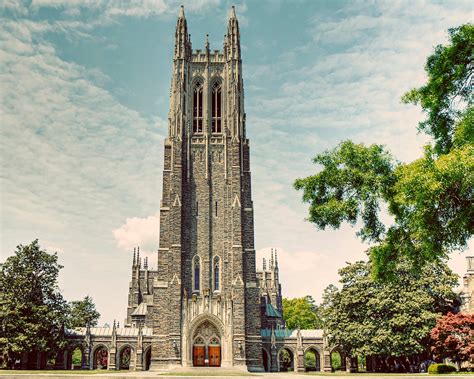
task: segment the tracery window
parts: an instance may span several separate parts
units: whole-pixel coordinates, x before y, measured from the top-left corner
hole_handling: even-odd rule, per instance
[[[200,291],[200,261],[199,256],[197,256],[194,258],[193,265],[193,273],[194,279],[193,281],[194,291]]]
[[[215,291],[219,291],[220,289],[220,261],[219,257],[215,257],[214,260],[214,289]]]
[[[212,133],[222,133],[222,113],[221,90],[221,84],[216,81],[213,85],[212,89],[211,100],[211,129]]]
[[[193,133],[203,133],[203,86],[202,82],[197,82],[194,88],[193,95]]]

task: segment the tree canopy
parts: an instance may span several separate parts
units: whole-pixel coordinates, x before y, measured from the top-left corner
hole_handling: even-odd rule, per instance
[[[448,358],[455,362],[470,361],[474,355],[474,314],[457,313],[459,314],[448,313],[448,314],[439,319],[430,334],[433,354],[436,358],[441,359]]]
[[[15,251],[15,255],[8,257],[1,267],[0,276],[0,350],[8,354],[10,359],[20,357],[22,352],[40,352],[53,353],[60,348],[64,342],[63,331],[68,319],[68,306],[59,291],[57,280],[58,274],[62,266],[58,264],[58,258],[56,253],[50,254],[40,248],[37,240],[25,246],[19,245]]]
[[[73,328],[76,327],[83,327],[88,325],[92,327],[97,326],[98,321],[100,317],[100,313],[96,309],[95,305],[92,298],[90,296],[86,296],[83,300],[74,301],[70,302],[70,313],[69,326]]]
[[[433,137],[434,146],[426,146],[424,156],[410,163],[399,163],[383,145],[374,144],[369,146],[348,141],[342,142],[335,148],[317,155],[313,161],[323,167],[317,174],[295,180],[295,189],[303,191],[303,201],[310,204],[308,220],[324,231],[325,227],[339,228],[344,221],[354,225],[359,221],[363,227],[356,233],[366,242],[371,243],[369,251],[373,264],[373,272],[378,277],[393,277],[397,263],[402,257],[409,258],[413,267],[417,269],[426,263],[442,260],[452,251],[464,249],[474,230],[474,117],[472,84],[474,68],[472,59],[474,52],[474,26],[469,24],[450,30],[450,44],[446,46],[439,45],[428,59],[425,68],[428,78],[427,84],[417,89],[412,89],[403,97],[403,101],[420,104],[428,118],[420,123],[419,129]],[[386,209],[393,218],[393,222],[387,225],[380,218],[381,209]]]
[[[371,274],[371,263],[360,261],[340,269],[342,289],[338,290],[335,286],[331,285],[324,291],[323,300],[320,311],[330,343],[336,346],[341,346],[346,353],[353,355],[387,355],[392,356],[413,355],[426,349],[428,336],[441,312],[445,313],[455,305],[457,297],[452,288],[457,284],[457,277],[445,264],[427,264],[417,273],[413,273],[406,262],[399,263],[395,269],[396,279],[389,281],[375,280]]]
[[[318,329],[322,328],[322,323],[318,313],[318,308],[314,300],[311,296],[305,296],[305,297],[289,299],[285,298],[283,300],[283,316],[286,322],[286,327],[289,329],[295,329],[299,327],[301,329]]]

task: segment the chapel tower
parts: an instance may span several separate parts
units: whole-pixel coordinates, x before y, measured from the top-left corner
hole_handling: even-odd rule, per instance
[[[246,134],[239,25],[234,8],[230,12],[223,50],[211,50],[207,38],[204,49],[192,50],[191,42],[183,7],[181,7],[176,28],[170,100],[169,129],[164,145],[163,191],[160,212],[160,230],[157,271],[153,281],[153,341],[151,359],[151,370],[177,365],[190,366],[237,366],[251,370],[262,370],[262,350],[260,330],[260,300],[256,277],[253,218],[249,156],[249,143]]]

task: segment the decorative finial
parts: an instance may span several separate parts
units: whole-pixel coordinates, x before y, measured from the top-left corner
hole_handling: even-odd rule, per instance
[[[278,260],[277,253],[277,249],[275,249],[275,267],[278,268]]]
[[[135,266],[136,262],[136,250],[134,247],[133,256],[133,266]]]
[[[141,266],[140,252],[140,248],[138,245],[137,250],[137,259],[136,263],[140,268]]]
[[[144,269],[147,270],[148,268],[148,257],[145,257],[144,260]]]
[[[181,5],[178,18],[185,18],[184,9],[184,5]]]
[[[271,270],[274,266],[274,261],[273,248],[271,248],[271,253],[270,264],[270,268]]]
[[[207,34],[206,33],[205,46],[206,51],[209,51],[210,46],[209,41],[209,35]]]
[[[233,18],[235,19],[236,17],[235,6],[233,5],[230,10],[230,18],[233,19]]]
[[[116,329],[116,321],[114,318],[113,325],[113,329]]]
[[[266,271],[266,260],[267,259],[263,258],[263,271]]]

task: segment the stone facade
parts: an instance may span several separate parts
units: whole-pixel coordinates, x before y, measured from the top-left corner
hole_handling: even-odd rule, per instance
[[[202,366],[230,367],[252,371],[305,370],[304,353],[310,350],[317,356],[315,369],[328,371],[327,350],[321,331],[293,331],[285,329],[277,253],[271,255],[268,269],[265,262],[262,270],[256,271],[254,237],[254,211],[251,193],[250,152],[246,131],[239,24],[232,6],[222,50],[211,50],[208,41],[202,50],[193,50],[182,7],[177,21],[171,85],[168,135],[164,143],[163,189],[160,210],[160,228],[157,270],[149,269],[147,259],[141,260],[139,248],[134,250],[125,328],[82,328],[69,333],[70,344],[58,360],[58,366],[69,367],[71,351],[79,346],[83,354],[83,368],[93,368],[100,365],[109,369],[165,370],[177,367]],[[292,355],[291,368],[282,357]],[[131,363],[124,366],[125,353]]]
[[[256,280],[253,217],[250,177],[249,142],[246,135],[239,25],[233,9],[230,15],[223,50],[211,51],[208,41],[203,50],[192,50],[184,10],[181,9],[176,28],[168,132],[164,147],[163,191],[160,212],[160,229],[157,273],[153,273],[152,296],[153,341],[152,346],[151,369],[161,369],[176,366],[192,366],[195,340],[206,345],[213,339],[220,347],[219,366],[237,366],[256,371],[261,370],[260,310]],[[205,336],[198,334],[203,323],[210,325]],[[209,359],[206,351],[205,362]]]
[[[474,256],[466,256],[467,264],[467,271],[463,278],[463,289],[461,293],[461,304],[460,311],[468,313],[474,313]]]

